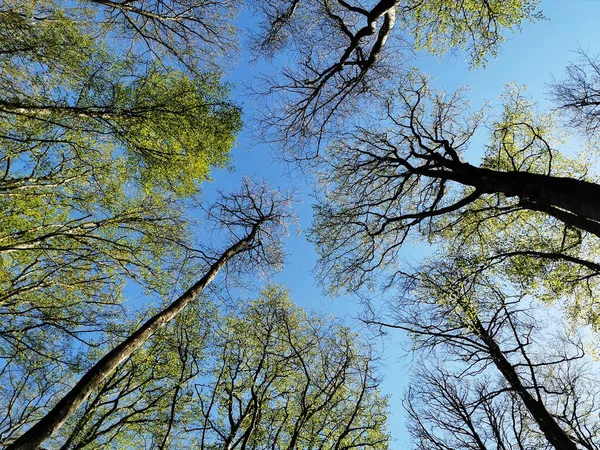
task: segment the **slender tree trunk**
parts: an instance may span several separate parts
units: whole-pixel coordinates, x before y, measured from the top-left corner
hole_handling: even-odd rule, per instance
[[[55,405],[53,409],[14,442],[5,447],[5,450],[30,450],[37,449],[44,441],[55,433],[86,399],[95,388],[122,362],[147,341],[148,338],[174,318],[209,285],[229,259],[245,249],[253,240],[258,230],[260,223],[256,223],[248,235],[228,248],[209,269],[206,274],[183,294],[165,309],[158,313],[147,321],[124,341],[108,353],[86,372],[77,384]]]
[[[497,368],[502,374],[513,390],[521,399],[549,443],[557,450],[577,450],[577,446],[560,426],[542,402],[534,398],[523,385],[519,376],[514,367],[506,358],[504,354],[494,339],[489,334],[483,325],[477,319],[475,324],[476,328],[476,332],[488,348],[488,352]]]

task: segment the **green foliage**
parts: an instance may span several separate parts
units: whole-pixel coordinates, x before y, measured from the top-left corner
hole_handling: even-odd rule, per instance
[[[229,163],[229,152],[234,144],[235,136],[241,128],[240,110],[224,101],[229,91],[218,83],[218,79],[212,75],[195,81],[180,73],[162,74],[154,73],[141,81],[125,87],[126,91],[121,105],[117,100],[115,108],[131,112],[116,123],[123,129],[122,141],[132,160],[131,170],[139,169],[141,173],[141,182],[150,190],[154,184],[164,184],[175,192],[183,194],[193,193],[200,181],[208,180],[210,169],[214,167],[226,167]]]
[[[187,437],[185,428],[194,426],[194,418],[189,412],[190,403],[193,399],[195,382],[205,373],[211,345],[211,324],[218,320],[214,306],[206,299],[201,299],[191,308],[187,308],[167,327],[156,333],[149,342],[118,367],[92,394],[85,403],[60,431],[49,448],[87,449],[104,448],[158,448],[168,442],[167,448],[184,448],[177,445],[170,446],[172,440],[179,442]],[[94,362],[107,350],[103,347],[90,350],[85,356],[85,361]],[[137,325],[136,320],[118,324],[122,334],[130,334]],[[120,341],[116,337],[107,346],[114,346]],[[79,374],[87,369],[84,363]],[[151,314],[157,311],[151,310],[146,313]]]
[[[536,10],[540,0],[493,0],[489,1],[471,0],[457,2],[452,0],[431,0],[425,1],[409,2],[413,21],[409,25],[416,41],[417,49],[424,49],[435,54],[440,55],[448,51],[460,48],[467,51],[474,66],[484,64],[489,56],[496,56],[499,45],[504,39],[503,33],[504,29],[511,30],[519,29],[523,21],[543,18]]]
[[[596,296],[599,244],[597,238],[543,213],[529,209],[523,200],[497,194],[479,198],[462,211],[438,219],[434,228],[442,239],[437,241],[441,246],[441,254],[459,254],[473,266],[519,285],[526,294],[548,303],[561,299],[565,303],[571,318],[582,321],[595,327],[599,327]],[[564,131],[552,115],[540,114],[521,88],[509,84],[503,99],[503,111],[491,127],[490,143],[480,166],[500,171],[536,173],[558,177],[568,177],[592,181],[592,160],[567,156],[559,149],[565,149],[568,142]],[[472,189],[466,188],[462,191],[467,193]]]
[[[190,75],[145,59],[131,52],[113,53],[108,51],[109,43],[97,38],[99,31],[83,16],[69,17],[58,5],[42,2],[38,8],[17,6],[7,12],[8,22],[0,22],[4,36],[18,42],[22,41],[20,46],[5,49],[0,58],[0,85],[4,93],[0,101],[5,139],[27,143],[37,138],[47,143],[77,145],[83,151],[94,148],[115,155],[125,152],[131,160],[131,177],[150,190],[157,184],[184,196],[195,192],[199,184],[208,179],[210,168],[227,166],[229,152],[241,127],[240,110],[228,101],[228,89],[220,83],[218,75],[214,73]],[[22,135],[33,126],[38,129],[39,136]],[[30,15],[43,16],[32,24],[22,18]]]
[[[388,438],[385,431],[385,415],[386,401],[378,392],[369,348],[361,346],[359,337],[330,319],[308,314],[292,304],[288,292],[277,285],[265,289],[261,297],[242,308],[240,316],[229,320],[224,339],[218,346],[222,363],[217,363],[214,375],[218,396],[218,410],[203,413],[214,415],[218,423],[227,430],[226,420],[232,409],[231,401],[243,401],[240,406],[234,405],[233,410],[243,427],[252,430],[248,442],[253,448],[267,448],[273,445],[280,448],[292,447],[307,448],[361,446],[368,448],[386,448]],[[257,416],[249,415],[241,405],[252,405],[254,400],[261,406]]]
[[[0,203],[5,213],[0,232],[0,261],[1,304],[17,308],[41,307],[53,309],[50,318],[74,314],[63,306],[115,302],[125,281],[132,278],[155,290],[164,284],[159,269],[176,266],[184,251],[177,243],[189,245],[183,211],[185,197],[196,193],[212,168],[228,166],[230,149],[241,126],[239,109],[228,102],[228,90],[214,73],[189,75],[129,52],[110,52],[104,24],[95,22],[93,12],[51,1],[8,3],[0,16],[0,31],[3,47],[0,56],[0,160],[3,175],[0,179]]]
[[[491,125],[491,134],[481,166],[495,170],[525,172],[559,176],[579,176],[585,170],[582,166],[572,159],[568,159],[555,149],[566,147],[567,137],[559,122],[553,114],[541,114],[536,111],[536,105],[526,96],[526,88],[508,84],[501,98],[502,112],[497,119]]]
[[[212,168],[229,166],[231,149],[241,125],[241,110],[230,102],[229,91],[213,68],[202,71],[203,64],[197,60],[193,71],[161,53],[149,52],[140,42],[121,38],[122,22],[92,2],[81,4],[48,0],[29,2],[10,0],[0,10],[0,202],[4,217],[0,226],[0,363],[1,409],[7,413],[0,417],[0,443],[12,438],[37,419],[76,377],[72,372],[83,364],[83,354],[115,336],[115,318],[121,318],[125,286],[159,296],[170,294],[183,269],[198,265],[190,219],[185,212],[188,200],[199,193],[202,182],[209,180]],[[180,49],[190,44],[181,42]]]
[[[166,448],[187,448],[191,445],[201,449],[232,448],[306,448],[357,447],[379,449],[387,448],[388,438],[385,428],[387,403],[378,390],[374,364],[369,350],[358,336],[329,318],[307,313],[293,304],[287,291],[279,286],[268,286],[259,297],[233,310],[219,312],[206,298],[194,304],[171,324],[153,337],[147,346],[120,366],[87,401],[85,407],[67,423],[55,440],[56,446],[68,442],[67,448],[158,448],[166,443]],[[94,351],[89,357],[92,361],[97,357]]]

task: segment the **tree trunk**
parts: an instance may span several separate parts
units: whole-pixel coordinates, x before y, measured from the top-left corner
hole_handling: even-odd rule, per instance
[[[543,212],[571,225],[594,234],[600,238],[600,185],[593,183],[572,178],[558,177],[526,172],[506,172],[476,167],[466,163],[449,164],[448,171],[444,171],[444,177],[465,185],[473,186],[483,193],[500,193],[510,197],[518,197],[526,208]]]
[[[476,332],[488,348],[488,352],[497,368],[502,374],[513,390],[521,399],[549,443],[557,450],[577,450],[577,446],[559,425],[542,402],[534,398],[523,385],[519,376],[512,365],[506,358],[504,354],[496,342],[489,334],[479,320],[476,320]]]
[[[215,277],[229,259],[246,248],[254,238],[257,232],[259,223],[256,223],[248,235],[228,248],[209,269],[207,273],[183,294],[166,308],[148,320],[124,341],[108,353],[86,372],[77,384],[55,405],[53,409],[14,442],[5,447],[5,450],[30,450],[37,449],[44,441],[55,433],[86,399],[95,388],[122,362],[131,355],[134,351],[145,343],[147,339],[159,329],[163,327],[200,294]]]

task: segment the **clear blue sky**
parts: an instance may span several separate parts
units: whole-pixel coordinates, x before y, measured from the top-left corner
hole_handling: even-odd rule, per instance
[[[560,78],[568,61],[576,58],[573,52],[581,47],[595,53],[600,53],[600,0],[547,0],[541,2],[540,7],[549,20],[523,24],[523,32],[508,35],[497,59],[490,61],[485,69],[470,70],[460,54],[437,58],[425,55],[413,63],[437,78],[436,86],[450,90],[457,86],[470,85],[474,106],[481,105],[485,99],[496,105],[505,84],[511,81],[528,86],[530,95],[539,102],[541,107],[548,107],[547,85],[553,77]],[[270,149],[253,141],[251,132],[254,107],[249,99],[235,92],[244,108],[247,129],[242,133],[238,147],[234,152],[234,171],[228,172],[222,171],[214,174],[214,183],[206,184],[203,188],[208,195],[213,188],[226,189],[237,187],[242,176],[247,175],[263,178],[284,189],[295,186],[299,193],[299,201],[296,206],[303,232],[309,227],[311,222],[311,188],[298,177],[291,179],[285,166],[272,158]],[[321,287],[317,286],[311,273],[316,261],[316,254],[312,244],[308,243],[304,234],[290,238],[287,243],[287,266],[272,280],[289,286],[296,303],[344,317],[350,325],[359,309],[350,298],[331,299],[323,296]],[[390,430],[394,439],[390,448],[404,449],[409,447],[401,401],[407,382],[410,358],[402,358],[401,346],[404,338],[400,333],[388,336],[385,341],[378,340],[374,343],[380,347],[385,342],[382,391],[392,396],[390,404]],[[248,66],[247,55],[243,52],[239,67],[227,78],[235,84],[241,81],[250,82],[267,68],[263,65]],[[476,156],[479,149],[471,148]],[[406,253],[407,259],[416,256]]]

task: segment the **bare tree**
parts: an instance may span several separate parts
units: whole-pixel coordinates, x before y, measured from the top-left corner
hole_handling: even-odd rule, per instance
[[[489,379],[473,382],[448,371],[440,369],[436,370],[423,369],[414,376],[404,401],[404,405],[409,417],[409,431],[417,449],[469,449],[486,450],[491,447],[504,450],[522,448],[552,448],[548,443],[541,442],[528,432],[526,414],[513,396],[488,389]]]
[[[406,59],[416,47],[438,52],[459,47],[467,48],[474,63],[482,63],[486,56],[494,53],[505,29],[514,29],[525,19],[534,17],[536,1],[517,1],[508,3],[499,1],[470,1],[455,2],[443,0],[402,2],[397,0],[364,1],[326,0],[272,0],[255,4],[262,19],[261,27],[255,37],[254,49],[257,54],[271,57],[281,51],[288,50],[294,64],[282,69],[281,74],[264,80],[264,93],[276,94],[275,107],[263,116],[266,125],[273,128],[279,133],[277,138],[287,147],[287,157],[304,159],[315,157],[325,133],[333,130],[355,113],[385,94],[384,87],[390,79],[406,71]]]
[[[519,449],[581,448],[590,450],[600,448],[599,429],[597,419],[599,411],[596,366],[588,360],[587,366],[583,361],[579,343],[571,342],[560,348],[565,342],[546,342],[546,353],[532,345],[527,351],[529,360],[518,365],[537,376],[536,386],[542,393],[540,402],[546,405],[559,425],[569,434],[572,444],[565,442],[557,445],[541,433],[532,415],[506,380],[498,377],[489,370],[467,370],[464,363],[445,363],[445,370],[438,367],[431,369],[431,363],[422,362],[423,367],[415,374],[404,403],[409,416],[409,430],[418,449]],[[557,355],[561,351],[565,352],[557,359],[550,359],[549,354],[553,352]],[[552,352],[547,351],[552,344]]]
[[[596,137],[600,128],[600,63],[598,55],[592,55],[580,49],[577,53],[578,60],[568,65],[566,69],[566,76],[563,80],[555,81],[551,87],[554,101],[563,112],[570,116],[569,124],[587,133],[589,137]]]

